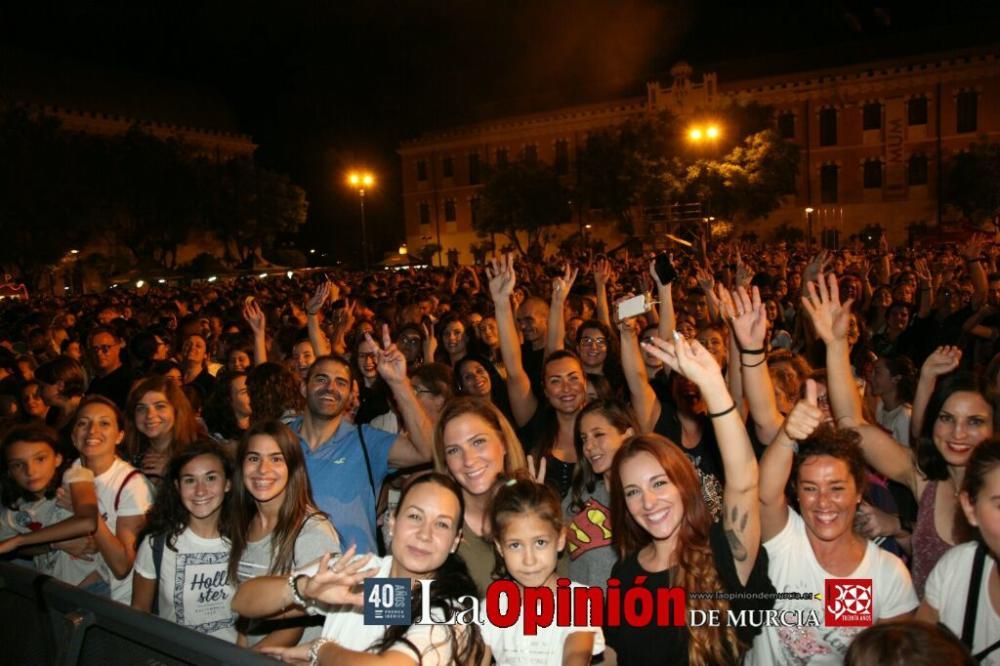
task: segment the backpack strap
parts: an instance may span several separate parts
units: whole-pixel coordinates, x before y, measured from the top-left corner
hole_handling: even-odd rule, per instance
[[[158,593],[159,589],[161,568],[166,539],[166,534],[160,534],[150,538],[150,542],[153,558],[155,572],[156,590],[153,599],[151,613],[158,616]]]
[[[114,509],[116,513],[118,511],[122,494],[129,481],[134,477],[143,474],[137,469],[133,469],[125,478],[117,491],[114,502]]]
[[[986,555],[986,550],[983,544],[979,542],[975,552],[966,604],[961,637],[961,641],[971,650],[973,642],[980,590]]]
[[[368,451],[363,433],[363,428],[361,424],[357,424],[357,430],[361,444],[361,448],[364,456],[369,483],[374,500],[377,506],[378,500],[378,494],[375,488],[374,479]]]

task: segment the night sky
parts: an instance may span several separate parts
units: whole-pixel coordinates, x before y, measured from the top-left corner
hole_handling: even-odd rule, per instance
[[[807,2],[729,3],[712,0],[606,0],[382,1],[328,0],[269,2],[127,2],[26,2],[0,8],[0,93],[11,80],[36,88],[36,95],[71,94],[97,107],[154,106],[166,115],[246,132],[260,145],[256,156],[263,165],[290,174],[308,193],[311,214],[302,244],[325,246],[346,257],[356,245],[331,241],[333,227],[341,240],[357,232],[357,198],[341,183],[348,166],[362,163],[380,174],[380,185],[369,201],[370,236],[381,238],[387,250],[403,239],[398,158],[395,153],[400,141],[432,129],[497,116],[644,93],[644,81],[662,77],[679,58],[724,75],[781,73],[793,65],[832,66],[854,60],[979,45],[999,41],[1000,3]]]

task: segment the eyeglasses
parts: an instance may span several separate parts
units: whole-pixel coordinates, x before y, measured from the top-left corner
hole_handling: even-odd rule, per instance
[[[421,338],[416,336],[404,336],[399,339],[399,344],[407,346],[415,346],[421,344]]]
[[[419,395],[421,394],[438,395],[434,391],[428,388],[419,386],[413,386],[414,393]]]
[[[120,345],[116,344],[109,345],[95,345],[91,347],[92,351],[101,354],[107,354],[113,349],[117,348]]]
[[[581,339],[581,346],[595,346],[599,348],[607,348],[607,339],[603,337],[593,338],[595,337],[586,336]]]

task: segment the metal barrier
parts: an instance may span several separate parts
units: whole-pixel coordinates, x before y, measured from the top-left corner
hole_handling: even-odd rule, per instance
[[[106,599],[97,597],[32,570],[6,563],[0,563],[0,643],[3,647],[3,663],[27,666],[105,666],[111,664],[145,664],[153,666],[241,664],[246,665],[274,666],[275,662],[261,655]]]

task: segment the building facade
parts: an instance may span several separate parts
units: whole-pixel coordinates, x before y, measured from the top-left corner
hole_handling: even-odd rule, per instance
[[[752,221],[747,228],[765,239],[783,224],[843,238],[871,225],[882,225],[894,244],[905,241],[910,225],[934,225],[948,218],[940,197],[947,160],[978,140],[1000,140],[1000,46],[879,62],[772,77],[726,81],[709,72],[696,77],[684,62],[672,67],[670,83],[648,82],[645,96],[491,121],[428,134],[406,142],[400,148],[407,243],[412,252],[429,243],[458,251],[461,263],[472,262],[471,246],[481,241],[473,231],[483,166],[519,159],[537,159],[552,165],[569,186],[573,184],[576,158],[590,132],[606,129],[634,117],[667,109],[682,118],[696,110],[737,102],[755,102],[773,108],[776,131],[800,147],[800,163],[795,195],[765,219]],[[565,236],[591,223],[594,234],[615,243],[615,232],[594,213],[581,213],[579,219],[555,232]]]

